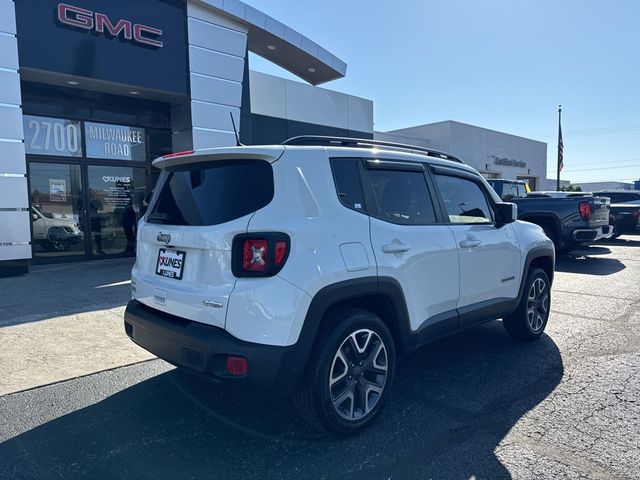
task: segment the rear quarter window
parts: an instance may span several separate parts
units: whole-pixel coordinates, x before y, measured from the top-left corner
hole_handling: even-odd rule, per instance
[[[364,197],[358,167],[358,159],[335,159],[331,160],[331,166],[336,187],[336,192],[341,203],[348,208],[359,211],[364,212]]]
[[[159,192],[146,220],[151,223],[176,225],[207,226],[220,224],[239,218],[262,208],[272,201],[274,193],[273,171],[270,164],[262,160],[225,160],[193,164],[164,171],[158,183]]]

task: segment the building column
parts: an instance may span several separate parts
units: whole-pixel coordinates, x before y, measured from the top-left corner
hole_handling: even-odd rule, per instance
[[[240,130],[243,75],[247,58],[247,30],[244,26],[225,17],[216,12],[212,0],[189,0],[187,6],[189,69],[191,99],[189,103],[176,106],[172,109],[172,119],[174,135],[173,145],[175,150],[192,148],[197,149],[235,145],[236,141],[230,115],[233,114],[236,128]]]
[[[15,8],[13,0],[0,0],[0,227],[0,276],[26,272],[31,257],[29,207],[21,99]]]

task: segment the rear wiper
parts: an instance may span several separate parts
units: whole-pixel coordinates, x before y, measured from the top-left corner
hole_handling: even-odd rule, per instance
[[[156,213],[157,214],[152,214],[147,217],[148,222],[149,221],[158,221],[158,223],[165,223],[168,218],[168,216],[169,215]]]

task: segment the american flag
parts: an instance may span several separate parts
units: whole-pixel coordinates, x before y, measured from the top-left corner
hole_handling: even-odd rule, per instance
[[[564,165],[563,162],[563,143],[561,125],[561,108],[559,108],[559,122],[558,145],[558,172],[562,171]]]

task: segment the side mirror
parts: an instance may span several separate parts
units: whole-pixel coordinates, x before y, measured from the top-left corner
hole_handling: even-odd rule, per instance
[[[33,221],[37,221],[39,217],[38,216],[37,214],[33,213],[31,215]]]
[[[517,209],[517,205],[513,203],[504,202],[502,203],[497,203],[494,210],[496,227],[500,228],[507,224],[515,222],[517,219],[518,214]]]

